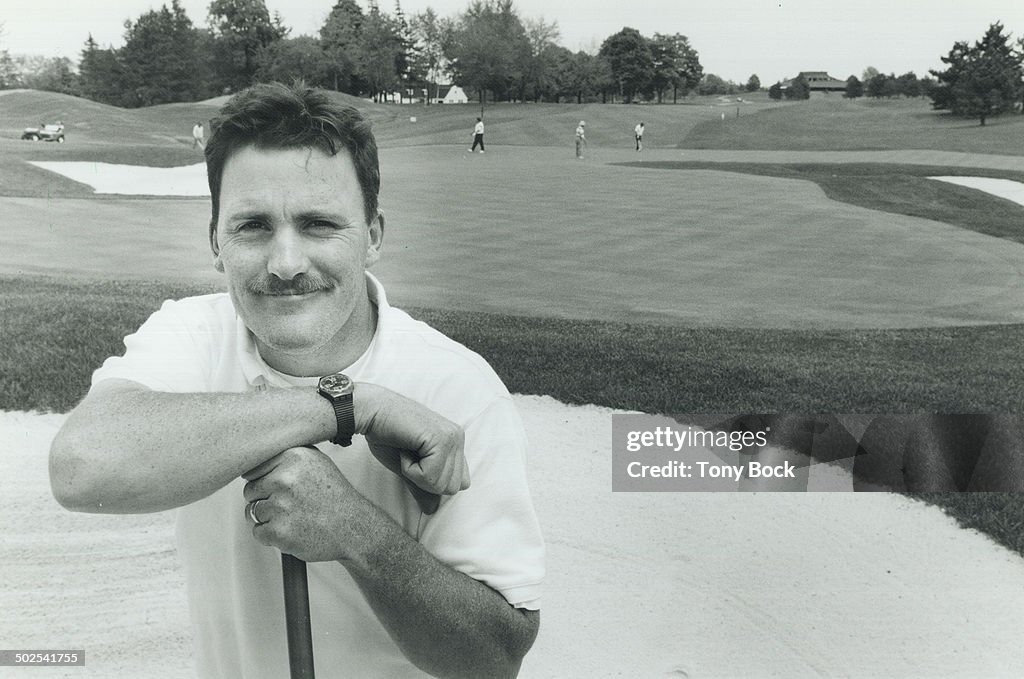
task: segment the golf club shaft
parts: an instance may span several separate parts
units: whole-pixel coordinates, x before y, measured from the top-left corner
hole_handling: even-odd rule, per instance
[[[314,667],[306,566],[305,562],[291,555],[282,553],[282,566],[289,661],[291,679],[314,679]]]

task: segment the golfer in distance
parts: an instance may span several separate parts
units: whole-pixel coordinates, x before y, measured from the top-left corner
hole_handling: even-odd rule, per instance
[[[381,257],[385,222],[378,208],[379,172],[376,144],[366,119],[319,91],[275,84],[254,86],[229,100],[212,126],[205,154],[213,204],[209,236],[215,267],[226,275],[228,292],[168,301],[125,341],[125,355],[110,358],[94,373],[91,389],[54,439],[49,460],[54,496],[69,510],[137,514],[177,508],[177,537],[193,624],[198,675],[203,677],[280,679],[289,675],[279,549],[308,562],[311,617],[317,677],[514,677],[537,632],[544,548],[526,482],[524,429],[506,388],[482,358],[388,304],[382,284],[366,270]]]

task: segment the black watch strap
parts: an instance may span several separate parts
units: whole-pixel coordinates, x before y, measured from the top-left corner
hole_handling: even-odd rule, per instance
[[[352,393],[346,395],[333,399],[331,403],[335,413],[337,424],[337,434],[332,442],[338,445],[346,447],[352,444],[352,436],[355,430],[353,399]]]

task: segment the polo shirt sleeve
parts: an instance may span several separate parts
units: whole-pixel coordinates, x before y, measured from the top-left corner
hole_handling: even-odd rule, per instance
[[[152,314],[137,331],[124,338],[125,351],[123,355],[110,357],[92,375],[92,386],[104,380],[115,378],[134,381],[155,391],[184,393],[207,390],[212,359],[211,352],[203,338],[209,338],[214,330],[202,304],[193,300],[165,301],[159,310]]]
[[[471,487],[444,500],[437,513],[427,518],[420,534],[420,542],[441,561],[498,591],[515,607],[538,610],[540,606],[540,589],[544,574],[544,546],[539,525],[529,493],[526,474],[527,441],[521,419],[509,396],[494,401],[465,427],[465,449],[471,476]]]

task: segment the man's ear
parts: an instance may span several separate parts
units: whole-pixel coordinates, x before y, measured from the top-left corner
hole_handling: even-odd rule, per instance
[[[376,217],[368,224],[369,235],[366,257],[366,267],[373,266],[380,259],[384,236],[385,218],[382,211],[378,210]]]
[[[211,249],[214,256],[214,268],[219,272],[224,273],[224,267],[220,257],[220,250],[217,235],[217,224],[215,220],[210,220],[209,237]]]

